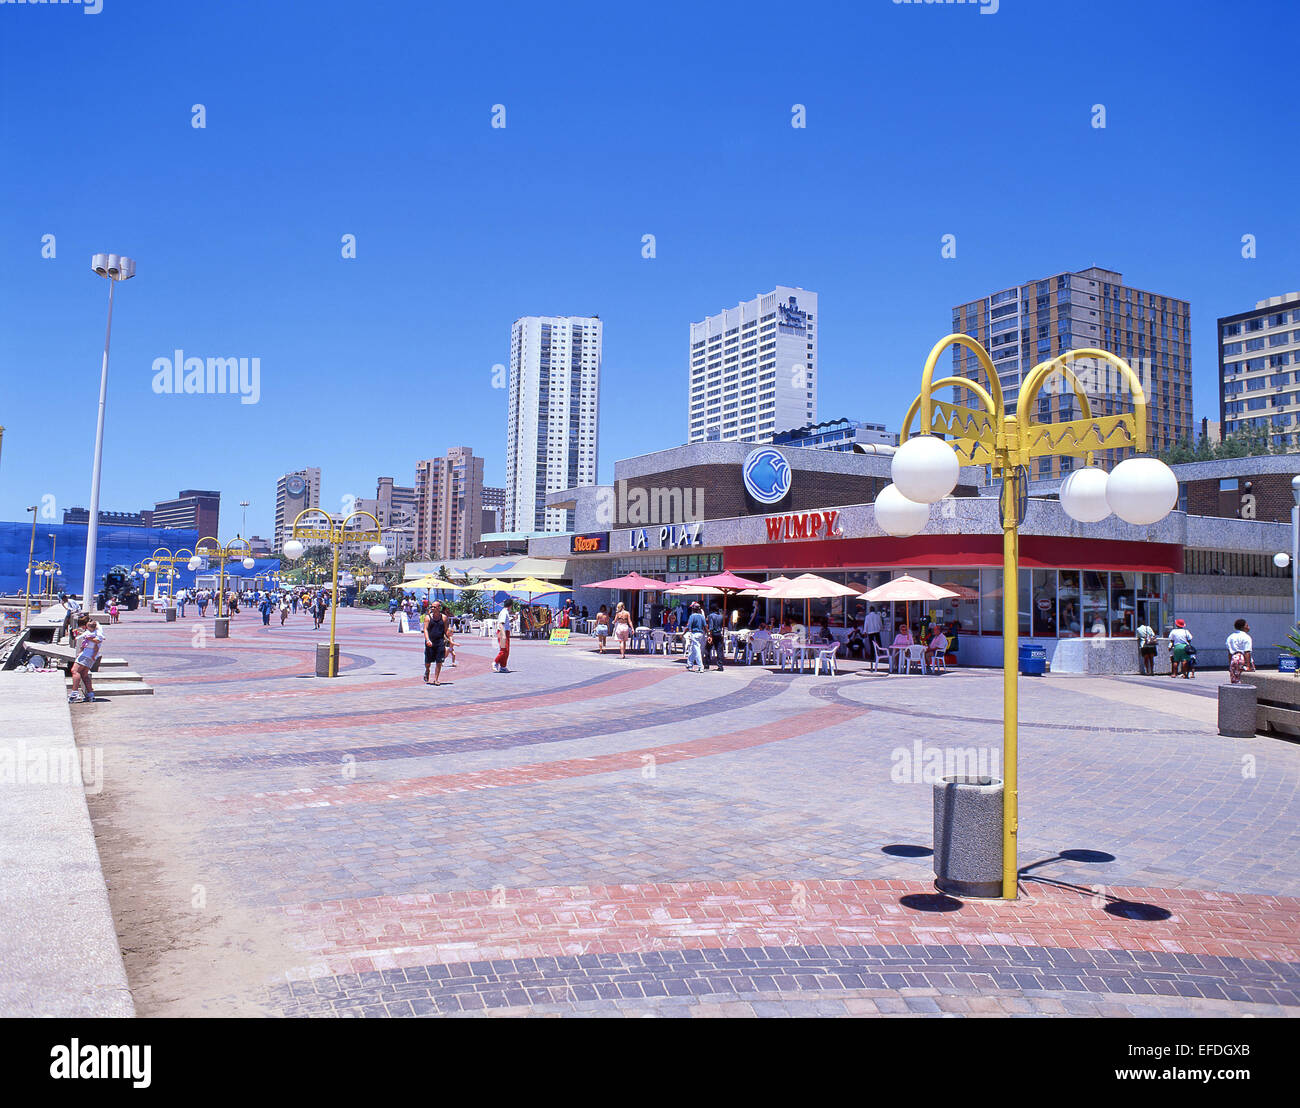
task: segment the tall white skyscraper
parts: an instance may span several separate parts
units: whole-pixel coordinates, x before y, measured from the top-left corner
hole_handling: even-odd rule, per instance
[[[599,382],[602,346],[602,324],[598,317],[521,317],[512,327],[507,440],[507,478],[504,527],[506,531],[571,531],[573,511],[545,508],[546,492],[596,483]]]
[[[277,482],[275,524],[273,543],[275,553],[281,553],[288,531],[297,515],[307,508],[316,508],[320,506],[321,471],[319,467],[309,467],[280,476]]]
[[[779,285],[775,290],[691,325],[688,442],[737,441],[770,442],[775,433],[817,422],[817,293]]]

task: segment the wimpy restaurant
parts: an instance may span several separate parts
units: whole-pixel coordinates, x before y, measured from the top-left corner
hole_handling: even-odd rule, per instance
[[[903,539],[887,536],[875,522],[874,497],[890,480],[890,457],[735,443],[700,443],[616,462],[614,485],[586,487],[548,494],[548,506],[572,509],[576,523],[573,533],[529,539],[529,555],[565,559],[576,602],[591,609],[621,599],[646,619],[662,599],[654,594],[614,596],[582,585],[633,571],[662,580],[684,580],[725,569],[756,579],[813,572],[864,592],[904,573],[942,585],[959,595],[925,609],[960,628],[958,654],[961,664],[998,666],[1002,656],[1002,537],[997,496],[982,467],[964,468],[953,497],[932,507],[930,523],[922,534]],[[1031,498],[1020,532],[1020,636],[1046,643],[1058,669],[1069,670],[1078,647],[1056,652],[1060,642],[1083,639],[1132,639],[1143,622],[1165,633],[1178,613],[1211,649],[1200,653],[1204,664],[1218,664],[1215,653],[1238,614],[1250,618],[1258,643],[1278,642],[1290,620],[1290,581],[1272,562],[1273,554],[1290,546],[1289,526],[1174,512],[1155,525],[1138,527],[1113,518],[1087,525],[1068,518],[1054,498]],[[866,606],[852,597],[810,601],[812,621],[825,619],[840,634],[862,619]],[[880,606],[888,627],[905,618],[902,604]],[[761,618],[776,619],[777,603],[759,600]],[[745,610],[753,601],[740,597],[735,604]]]

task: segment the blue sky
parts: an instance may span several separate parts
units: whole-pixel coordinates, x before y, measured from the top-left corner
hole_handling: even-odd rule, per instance
[[[49,494],[60,507],[87,503],[107,287],[88,267],[96,251],[132,254],[139,271],[116,298],[101,508],[134,511],[187,487],[222,490],[224,538],[239,530],[238,500],[251,500],[248,531],[270,536],[276,476],[306,464],[323,468],[323,504],[373,493],[378,474],[412,483],[415,460],[464,444],[485,456],[488,483],[504,484],[506,392],[492,387],[492,365],[508,361],[510,322],[522,314],[599,314],[605,322],[599,477],[610,479],[614,460],[685,441],[688,323],[784,282],[818,291],[821,314],[820,414],[900,423],[930,345],[948,331],[952,305],[1031,278],[1096,263],[1121,270],[1129,284],[1192,301],[1195,414],[1218,418],[1214,319],[1300,287],[1296,144],[1287,131],[1300,9],[1288,1],[1001,0],[998,11],[868,0],[840,4],[472,5],[263,1],[103,0],[103,10],[0,4],[0,425],[0,519],[23,519],[23,507]],[[179,348],[187,355],[260,358],[261,398],[155,395],[152,363]],[[942,235],[956,235],[957,258],[940,257]],[[1258,257],[1241,258],[1242,235],[1256,235]],[[807,128],[790,127],[793,104],[806,105]],[[341,258],[342,235],[356,235],[356,259]],[[656,258],[641,258],[642,235],[656,235]],[[1106,105],[1106,129],[1091,127],[1093,104]],[[493,104],[506,105],[506,128],[491,128]],[[192,128],[192,105],[205,105],[206,128]],[[57,256],[42,258],[42,236],[53,234]]]

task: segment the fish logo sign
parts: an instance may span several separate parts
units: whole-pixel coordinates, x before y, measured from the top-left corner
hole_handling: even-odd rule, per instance
[[[744,460],[742,470],[744,485],[749,494],[761,504],[773,505],[783,500],[791,489],[791,469],[789,463],[780,452],[771,447],[760,447],[750,452]]]

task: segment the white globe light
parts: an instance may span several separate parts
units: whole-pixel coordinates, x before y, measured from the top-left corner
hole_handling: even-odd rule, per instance
[[[1071,518],[1082,523],[1097,523],[1111,514],[1111,507],[1107,500],[1108,474],[1098,467],[1086,467],[1069,473],[1062,481],[1059,492],[1060,500],[1064,511]]]
[[[155,572],[159,569],[157,561],[151,561],[148,565],[148,570],[151,572]]]
[[[244,568],[250,570],[254,568],[255,562],[252,557],[246,557],[242,559],[242,564]]]
[[[285,542],[283,548],[283,552],[285,556],[294,561],[298,560],[303,554],[305,550],[304,544],[301,541],[294,539]]]
[[[368,558],[376,566],[383,565],[388,559],[388,551],[383,545],[375,545],[370,548],[368,552]]]
[[[201,565],[201,559],[195,557],[190,559],[187,564],[190,571],[197,571]]]
[[[909,537],[917,534],[924,529],[929,520],[931,506],[913,501],[903,495],[892,483],[882,489],[876,498],[874,506],[876,519],[882,530],[893,537]]]
[[[929,434],[908,439],[893,455],[891,470],[894,485],[902,496],[915,503],[932,504],[948,496],[954,490],[959,476],[960,462],[949,443]]]
[[[1128,458],[1115,467],[1109,475],[1106,486],[1107,501],[1112,511],[1128,523],[1138,525],[1150,525],[1162,519],[1176,506],[1178,499],[1178,484],[1176,476],[1166,464],[1153,457]]]
[[[1275,566],[1280,569],[1286,569],[1289,565],[1291,561],[1290,555],[1284,552],[1280,552],[1274,555],[1273,561]]]

